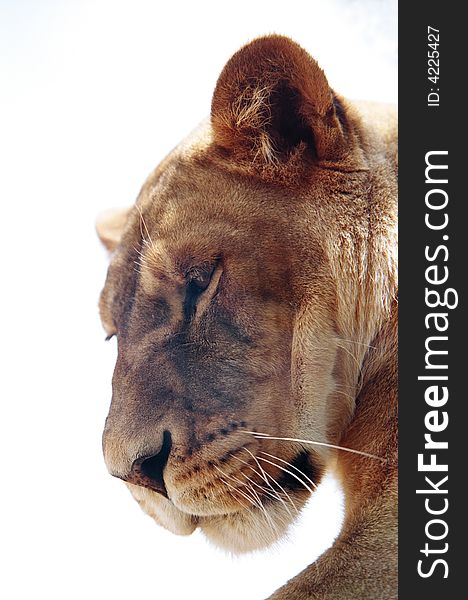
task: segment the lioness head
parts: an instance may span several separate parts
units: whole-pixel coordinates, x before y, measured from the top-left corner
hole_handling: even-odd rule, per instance
[[[238,552],[265,546],[284,533],[335,456],[327,444],[336,444],[352,419],[361,366],[367,348],[387,314],[394,287],[394,214],[395,180],[388,135],[376,136],[352,107],[332,91],[316,62],[301,48],[287,38],[272,36],[253,41],[233,56],[220,75],[212,100],[211,119],[179,146],[150,174],[133,208],[101,219],[97,230],[113,254],[99,305],[106,334],[118,336],[118,356],[113,379],[113,397],[103,436],[104,457],[110,473],[126,481],[135,499],[156,521],[175,533],[188,534],[199,526],[214,542]]]

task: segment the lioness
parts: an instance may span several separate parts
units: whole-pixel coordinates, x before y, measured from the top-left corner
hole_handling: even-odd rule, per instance
[[[177,534],[190,534],[198,527],[218,545],[240,553],[269,545],[286,531],[326,471],[333,468],[342,482],[347,503],[343,531],[329,551],[271,596],[275,599],[389,600],[396,597],[397,511],[396,470],[397,466],[396,349],[397,334],[396,227],[397,170],[396,159],[396,118],[393,110],[369,104],[353,105],[333,92],[317,63],[291,39],[274,35],[255,40],[236,53],[224,67],[214,91],[210,120],[175,149],[148,178],[133,208],[108,215],[97,223],[99,235],[113,255],[99,306],[107,336],[118,336],[118,356],[113,379],[113,397],[103,436],[104,458],[111,474],[125,480],[137,502],[158,523]]]

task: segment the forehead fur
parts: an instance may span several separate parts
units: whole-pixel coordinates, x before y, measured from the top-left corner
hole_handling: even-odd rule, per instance
[[[268,248],[269,261],[283,262],[287,254],[306,278],[313,278],[319,272],[325,256],[330,262],[333,279],[344,287],[342,297],[357,303],[363,280],[374,280],[375,285],[366,292],[380,305],[383,298],[393,297],[396,286],[396,191],[393,173],[385,174],[392,166],[388,162],[388,148],[381,147],[357,170],[329,168],[318,163],[310,166],[308,184],[286,185],[280,182],[272,183],[248,174],[242,174],[231,169],[229,160],[223,162],[213,147],[211,124],[206,122],[185,141],[168,162],[164,178],[154,183],[151,193],[140,200],[144,217],[156,241],[153,258],[156,263],[179,260],[179,264],[209,260],[226,251],[239,255],[250,253],[261,261],[261,251]],[[376,141],[370,136],[366,143],[372,144]],[[392,123],[387,113],[385,120]],[[365,303],[369,310],[369,297]]]

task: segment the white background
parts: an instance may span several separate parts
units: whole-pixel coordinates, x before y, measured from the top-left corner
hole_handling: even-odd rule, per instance
[[[94,235],[94,216],[107,207],[131,204],[150,169],[208,113],[216,77],[231,54],[252,37],[273,32],[288,34],[309,50],[325,70],[332,86],[345,96],[396,101],[396,1],[367,0],[187,2],[87,0],[1,0],[0,5],[0,121],[1,391],[0,450],[1,464],[0,597],[7,599],[172,598],[260,600],[307,564],[331,543],[339,528],[341,496],[329,481],[310,503],[299,531],[291,532],[290,541],[271,551],[234,559],[211,547],[197,534],[183,539],[164,532],[142,513],[121,482],[108,476],[101,457],[100,434],[109,403],[115,345],[104,343],[97,312],[97,298],[105,276],[106,258]]]

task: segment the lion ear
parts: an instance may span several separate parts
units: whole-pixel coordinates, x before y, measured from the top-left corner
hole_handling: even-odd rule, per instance
[[[96,221],[96,230],[102,244],[111,252],[114,250],[119,243],[131,208],[122,208],[110,209],[100,214]]]
[[[218,80],[212,101],[211,118],[214,142],[237,161],[255,167],[261,171],[285,168],[291,161],[297,163],[298,157],[327,161],[339,160],[345,149],[345,138],[341,121],[340,106],[331,89],[323,72],[308,53],[290,39],[282,36],[273,35],[257,39],[242,48],[228,61]]]

